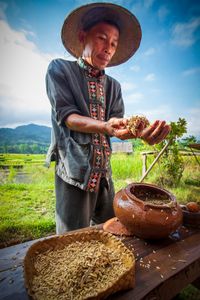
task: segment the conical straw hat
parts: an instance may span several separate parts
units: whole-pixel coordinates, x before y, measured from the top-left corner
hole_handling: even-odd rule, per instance
[[[62,41],[67,51],[75,57],[77,58],[81,56],[83,51],[82,46],[79,40],[79,31],[103,21],[110,21],[117,25],[120,31],[120,36],[118,46],[116,52],[113,57],[108,66],[113,66],[118,65],[127,61],[136,51],[139,47],[141,39],[142,34],[140,25],[137,19],[131,12],[124,8],[118,5],[110,3],[92,3],[80,7],[74,10],[67,16],[65,20],[62,28],[61,35]]]

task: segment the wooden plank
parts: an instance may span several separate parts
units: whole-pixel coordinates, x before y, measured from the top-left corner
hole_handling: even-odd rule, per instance
[[[160,294],[163,296],[155,299],[170,299],[178,293],[185,286],[199,277],[200,271],[200,246],[199,242],[200,238],[200,232],[183,240],[178,241],[149,254],[138,260],[136,264],[136,285],[134,289],[129,291],[110,296],[108,299],[130,300],[135,299],[154,299],[152,298],[148,298],[152,295]],[[169,286],[174,284],[173,290],[168,290]],[[180,283],[176,286],[176,281],[180,279]]]
[[[30,300],[26,291],[24,284],[23,270],[22,265],[12,270],[7,270],[0,274],[1,281],[0,282],[0,299],[3,300]]]
[[[194,262],[185,268],[183,273],[182,271],[169,278],[166,280],[155,289],[147,295],[144,299],[156,299],[169,300],[176,296],[180,291],[181,290],[189,284],[190,284],[192,279],[197,277],[200,273],[200,258],[199,260]]]
[[[168,297],[178,292],[189,283],[197,279],[200,273],[200,230],[189,229],[182,227],[179,232],[175,233],[168,238],[163,240],[153,241],[147,241],[134,237],[120,238],[124,243],[134,254],[136,258],[136,284],[135,288],[129,291],[119,293],[109,297],[109,299],[131,300],[136,299],[154,299],[149,297],[162,295],[159,299],[165,300],[164,296],[167,290],[171,291],[173,288],[173,292],[168,294]],[[6,248],[0,250],[0,290],[1,300],[9,300],[14,299],[27,300],[29,299],[24,286],[23,271],[22,265],[24,256],[30,245],[36,242],[37,240]],[[102,225],[94,227],[97,228],[102,228]],[[89,230],[87,228],[82,230]]]
[[[143,177],[146,172],[147,168],[147,155],[145,154],[143,155],[142,156],[142,175]]]
[[[20,244],[13,246],[8,247],[6,248],[0,249],[0,272],[4,271],[5,270],[12,269],[18,266],[22,265],[23,260],[26,253],[28,249],[31,245],[41,239],[37,239],[39,240],[35,240]]]
[[[192,152],[191,154],[191,149],[189,150],[185,149],[187,150],[179,150],[179,154],[183,155],[184,156],[193,156],[193,154],[198,155],[196,156],[200,155],[200,152]],[[144,151],[140,153],[142,154],[140,155],[150,155],[157,154],[160,152],[156,151]],[[170,148],[169,151],[170,153]]]
[[[192,144],[187,145],[191,148],[200,150],[200,143],[194,143]]]

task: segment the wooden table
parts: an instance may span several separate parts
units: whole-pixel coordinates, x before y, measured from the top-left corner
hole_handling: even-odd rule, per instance
[[[185,287],[194,281],[199,282],[200,276],[200,229],[189,229],[182,227],[179,232],[174,233],[172,236],[164,240],[156,241],[147,241],[134,237],[121,238],[124,243],[134,254],[136,258],[136,285],[134,289],[127,291],[118,293],[109,297],[108,299],[130,300],[151,299],[151,300],[160,299],[164,300],[171,299]],[[24,286],[23,271],[23,259],[28,249],[35,241],[29,242],[6,248],[0,250],[0,300],[28,300],[29,298]]]

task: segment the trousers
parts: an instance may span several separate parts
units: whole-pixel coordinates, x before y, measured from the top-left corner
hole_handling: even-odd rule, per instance
[[[56,211],[55,215],[56,221],[56,234],[63,234],[64,232],[81,228],[90,226],[90,224],[98,224],[103,223],[110,218],[114,217],[113,203],[114,195],[114,188],[113,183],[111,177],[108,182],[106,178],[101,178],[99,189],[97,193],[93,192],[85,191],[75,186],[69,184],[64,181],[55,173],[55,181],[56,203]]]

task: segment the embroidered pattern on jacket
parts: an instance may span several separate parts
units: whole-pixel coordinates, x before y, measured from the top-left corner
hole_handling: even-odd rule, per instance
[[[104,71],[100,71],[95,69],[90,66],[85,64],[82,58],[78,58],[78,63],[85,71],[88,86],[89,98],[89,107],[91,119],[92,118],[96,120],[105,121],[105,109],[106,105],[105,92],[104,87],[105,75]],[[100,133],[93,133],[92,136],[93,156],[92,167],[89,179],[87,186],[87,190],[92,192],[97,191],[99,186],[100,180],[102,175],[106,176],[106,172],[109,166],[109,163],[111,151],[110,147],[105,135]]]

